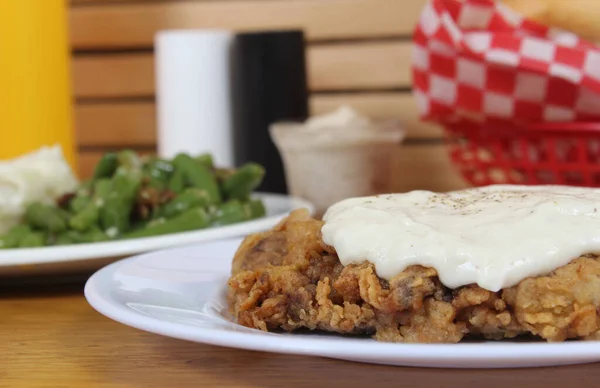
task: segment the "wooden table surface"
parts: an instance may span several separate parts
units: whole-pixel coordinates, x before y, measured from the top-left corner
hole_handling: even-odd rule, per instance
[[[172,339],[140,331],[109,320],[93,310],[86,302],[82,293],[82,283],[68,285],[16,287],[3,285],[0,289],[0,387],[189,387],[314,387],[327,386],[352,387],[371,387],[390,386],[415,388],[426,387],[474,387],[497,388],[572,386],[578,388],[600,386],[600,364],[595,364],[550,368],[499,370],[448,370],[394,367],[370,365],[319,358],[280,355],[221,348]]]

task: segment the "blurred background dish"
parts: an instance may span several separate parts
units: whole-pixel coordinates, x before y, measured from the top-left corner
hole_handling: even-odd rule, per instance
[[[312,213],[313,205],[306,201],[284,195],[253,192],[265,176],[264,167],[252,162],[236,169],[214,166],[211,154],[204,154],[194,157],[180,152],[172,159],[152,157],[139,157],[132,149],[106,153],[96,166],[92,177],[81,182],[76,180],[69,166],[63,158],[59,147],[40,150],[17,159],[0,164],[0,199],[0,226],[6,231],[0,234],[0,276],[62,275],[95,269],[126,255],[157,249],[255,233],[271,228],[291,211],[299,207],[307,207]]]
[[[256,163],[248,163],[236,169],[220,167],[214,164],[212,154],[203,154],[193,157],[185,153],[179,153],[172,159],[151,157],[141,158],[132,150],[106,153],[96,166],[93,176],[77,185],[65,161],[61,164],[60,153],[54,152],[54,158],[45,157],[43,151],[7,164],[3,186],[5,196],[4,213],[12,217],[0,225],[5,229],[12,225],[7,231],[0,235],[0,250],[100,242],[112,240],[126,240],[223,226],[263,218],[266,212],[265,205],[260,198],[252,198],[253,191],[260,185],[266,170]]]
[[[209,241],[241,236],[266,230],[274,226],[292,210],[298,208],[308,208],[312,213],[314,209],[311,203],[304,200],[279,194],[256,193],[255,198],[264,202],[266,211],[265,217],[258,219],[230,225],[200,230],[127,240],[77,244],[61,246],[30,248],[0,250],[0,277],[56,276],[77,273],[85,273],[99,268],[109,263],[129,255],[165,248],[192,244],[204,241]]]

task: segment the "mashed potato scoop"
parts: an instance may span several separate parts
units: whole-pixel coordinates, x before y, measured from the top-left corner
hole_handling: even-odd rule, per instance
[[[79,183],[73,171],[65,159],[59,145],[50,147],[43,147],[35,151],[10,160],[0,161],[0,234],[4,233],[10,228],[19,222],[24,214],[27,204],[35,202],[50,204],[63,194],[75,190]]]

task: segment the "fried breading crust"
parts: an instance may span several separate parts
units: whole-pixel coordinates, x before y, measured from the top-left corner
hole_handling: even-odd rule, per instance
[[[545,276],[525,279],[516,286],[492,293],[473,284],[453,290],[441,284],[434,269],[417,266],[411,266],[388,282],[378,277],[372,263],[342,266],[333,248],[322,241],[321,232],[322,222],[311,218],[306,211],[300,210],[294,212],[271,231],[246,237],[234,257],[228,295],[230,308],[238,322],[242,325],[267,331],[281,329],[289,332],[302,328],[347,334],[368,335],[382,341],[424,343],[457,343],[466,336],[493,339],[511,338],[522,335],[533,335],[551,341],[561,341],[572,338],[589,339],[600,339],[600,262],[594,255],[583,256]]]

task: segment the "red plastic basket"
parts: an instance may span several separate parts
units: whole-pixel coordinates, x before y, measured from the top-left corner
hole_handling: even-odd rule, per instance
[[[479,124],[463,122],[445,125],[449,143],[451,160],[458,168],[465,179],[475,186],[494,184],[520,184],[524,185],[555,184],[577,186],[600,187],[600,123],[548,123],[517,127],[506,124]]]

